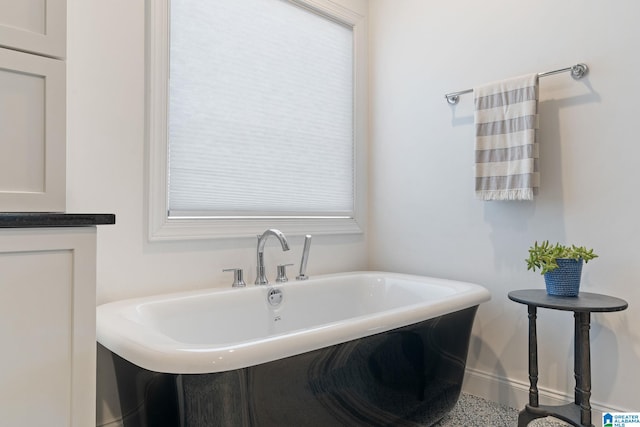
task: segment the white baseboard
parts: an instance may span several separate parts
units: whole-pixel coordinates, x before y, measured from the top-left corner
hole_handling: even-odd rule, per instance
[[[525,383],[520,381],[468,368],[467,369],[465,375],[462,391],[469,394],[480,397],[499,404],[522,410],[529,400],[529,383]],[[539,400],[541,404],[548,405],[561,405],[569,403],[574,400],[573,389],[570,393],[561,393],[557,391],[539,387]],[[592,411],[592,423],[597,427],[602,427],[602,414],[605,412],[624,412],[619,409],[607,407],[596,402],[591,401]]]

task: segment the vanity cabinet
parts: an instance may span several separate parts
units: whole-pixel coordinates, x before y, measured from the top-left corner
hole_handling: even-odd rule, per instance
[[[66,70],[64,58],[66,50],[66,0],[0,0],[0,212],[64,212],[66,199]]]
[[[72,226],[68,216],[61,214],[63,228],[42,223],[34,228],[28,228],[34,216],[28,215],[26,219],[0,213],[0,342],[2,346],[0,353],[0,425],[13,426],[64,426],[83,427],[95,425],[96,337],[95,329],[96,227],[91,225],[78,227]],[[115,223],[114,215],[105,215],[92,223]],[[6,218],[14,219],[13,225],[22,228],[2,228]]]
[[[65,65],[63,61],[6,49],[0,48],[0,211],[48,211],[61,212],[65,210],[65,167],[66,161],[65,120]]]
[[[0,46],[12,49],[59,58],[63,58],[66,53],[66,0],[0,0]]]

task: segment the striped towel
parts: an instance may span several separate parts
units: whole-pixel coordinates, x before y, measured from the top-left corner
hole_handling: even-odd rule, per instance
[[[483,200],[532,200],[539,187],[538,152],[538,143],[536,139],[536,130],[538,126],[537,104],[538,94],[538,74],[532,74],[486,85],[474,89],[476,140],[475,148],[476,176],[476,198]]]

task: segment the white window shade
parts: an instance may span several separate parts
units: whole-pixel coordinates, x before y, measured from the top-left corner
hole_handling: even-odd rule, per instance
[[[353,28],[286,0],[234,0],[198,1],[172,0],[170,12],[170,63],[168,125],[168,207],[171,217],[203,216],[228,217],[330,216],[351,217],[354,210],[354,77]]]

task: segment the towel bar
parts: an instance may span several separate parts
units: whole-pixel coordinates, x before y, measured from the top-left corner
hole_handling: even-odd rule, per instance
[[[571,76],[575,79],[579,79],[586,75],[588,70],[587,64],[580,63],[573,66],[548,72],[538,73],[538,77],[544,77],[564,72],[571,72]],[[473,89],[468,89],[460,91],[448,93],[444,95],[446,99],[449,104],[454,105],[458,103],[460,95],[473,92]]]

